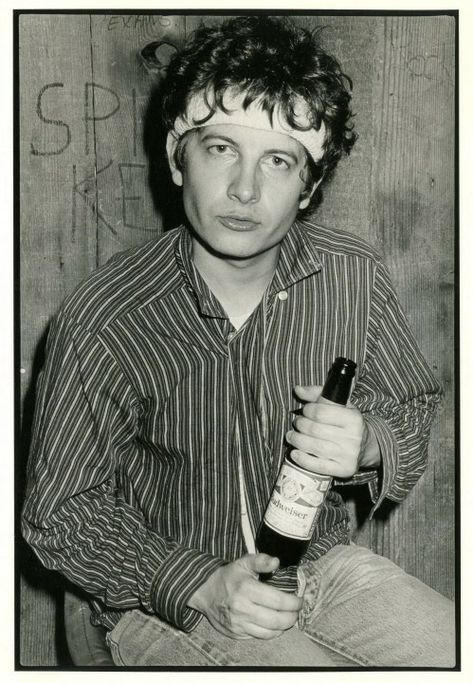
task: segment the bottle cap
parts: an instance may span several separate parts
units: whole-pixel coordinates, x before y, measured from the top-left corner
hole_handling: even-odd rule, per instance
[[[343,357],[337,357],[332,365],[332,369],[338,372],[349,376],[354,377],[357,364],[353,361],[347,358]]]

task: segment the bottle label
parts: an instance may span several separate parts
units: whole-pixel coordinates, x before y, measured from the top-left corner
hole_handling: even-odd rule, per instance
[[[325,493],[329,487],[332,479],[331,477],[306,471],[286,459],[281,469],[265,514],[264,521],[270,528],[278,533],[291,538],[301,540],[309,540],[312,536],[319,509],[324,499]]]

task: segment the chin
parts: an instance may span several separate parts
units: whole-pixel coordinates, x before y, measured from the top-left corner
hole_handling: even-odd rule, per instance
[[[256,256],[266,250],[254,244],[242,244],[234,243],[237,241],[233,239],[231,240],[226,240],[206,241],[205,245],[208,251],[223,258],[234,259],[247,259]]]
[[[215,247],[217,248],[211,249],[212,253],[225,259],[234,260],[244,260],[252,258],[258,256],[259,252],[240,250],[235,250],[223,248]]]

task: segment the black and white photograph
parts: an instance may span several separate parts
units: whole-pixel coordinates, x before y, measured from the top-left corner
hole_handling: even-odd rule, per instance
[[[245,672],[461,671],[460,625],[458,157],[458,36],[462,13],[455,9],[331,9],[329,4],[311,9],[17,9],[13,12],[15,252],[15,670]]]

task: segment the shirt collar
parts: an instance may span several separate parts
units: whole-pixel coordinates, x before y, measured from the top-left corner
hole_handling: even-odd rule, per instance
[[[315,245],[308,235],[303,225],[296,221],[288,232],[281,244],[281,248],[277,267],[270,286],[269,293],[277,292],[286,289],[301,280],[313,274],[321,269],[323,265]]]
[[[186,286],[196,299],[201,314],[206,316],[226,319],[228,317],[222,306],[201,276],[194,264],[192,258],[192,240],[187,228],[181,225],[179,238],[176,243],[175,255],[178,266],[184,278]]]
[[[284,290],[321,269],[323,265],[315,245],[308,236],[303,226],[297,220],[288,232],[281,244],[278,264],[269,288],[269,295]],[[192,259],[192,242],[190,234],[185,227],[181,225],[179,238],[176,242],[175,255],[178,266],[184,278],[186,285],[196,298],[201,314],[211,317],[224,318],[228,317],[220,303],[201,276],[195,266]]]

